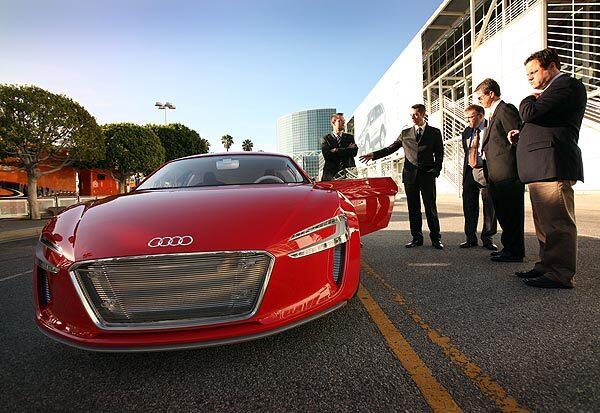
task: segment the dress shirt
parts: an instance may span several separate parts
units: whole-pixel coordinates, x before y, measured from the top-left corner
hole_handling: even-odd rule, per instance
[[[481,124],[472,131],[471,136],[469,142],[469,149],[472,146],[475,135],[475,129],[479,129],[480,133],[479,144],[478,142],[477,158],[477,162],[478,166],[482,166],[483,164],[483,160],[485,160],[485,154],[482,149],[483,145],[483,140],[485,129],[485,122],[484,120]]]
[[[490,107],[491,108],[486,109],[486,118],[489,122],[490,121],[494,114],[497,107],[502,100],[501,99],[497,99]]]

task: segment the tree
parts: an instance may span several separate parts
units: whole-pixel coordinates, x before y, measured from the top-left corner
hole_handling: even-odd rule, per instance
[[[103,136],[95,118],[80,105],[65,95],[54,94],[35,86],[0,85],[0,156],[26,172],[28,181],[28,201],[32,219],[40,219],[40,213],[37,201],[37,182],[39,177],[53,173],[78,161],[87,161],[103,158],[105,149]],[[50,169],[40,171],[40,164],[50,165]]]
[[[223,145],[226,149],[226,151],[229,151],[230,147],[233,145],[234,141],[232,136],[228,135],[223,135],[221,139],[221,141]]]
[[[253,147],[253,142],[249,139],[245,139],[242,143],[242,147],[243,151],[252,151]]]
[[[210,143],[205,139],[201,138],[197,132],[181,124],[171,124],[167,125],[147,125],[147,127],[158,136],[165,151],[165,157],[167,161],[187,156],[198,154],[207,153],[209,149]]]
[[[119,124],[109,124],[102,127],[105,136],[106,146],[106,159],[102,166],[107,169],[111,170],[112,177],[119,181],[121,192],[125,192],[127,180],[133,175],[138,173],[145,174],[150,173],[161,165],[165,159],[165,151],[158,136],[148,128],[142,126],[129,123],[121,123]]]

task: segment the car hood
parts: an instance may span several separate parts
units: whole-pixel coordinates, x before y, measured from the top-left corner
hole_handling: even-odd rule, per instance
[[[69,240],[75,261],[124,256],[211,251],[267,250],[288,239],[293,234],[332,216],[339,212],[339,196],[336,191],[317,189],[307,184],[290,184],[286,185],[255,185],[144,191],[139,191],[94,202],[81,209],[79,219],[71,225],[54,225],[64,231],[55,239]],[[190,245],[149,247],[148,242],[156,237],[169,237],[190,236],[193,240]],[[74,215],[75,210],[70,214],[65,214],[65,218]],[[72,233],[64,233],[69,226]]]

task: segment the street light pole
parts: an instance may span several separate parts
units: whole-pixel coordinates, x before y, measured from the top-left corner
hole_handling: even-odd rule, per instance
[[[176,109],[175,105],[169,102],[165,102],[164,104],[160,102],[156,102],[155,105],[157,108],[165,111],[164,113],[165,121],[164,121],[166,126],[167,124],[167,109]]]

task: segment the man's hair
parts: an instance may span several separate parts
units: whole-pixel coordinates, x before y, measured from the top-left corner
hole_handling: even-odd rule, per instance
[[[496,96],[500,97],[501,96],[500,87],[499,85],[494,79],[490,78],[485,78],[475,89],[475,91],[480,91],[484,94],[488,94],[493,91],[494,92]]]
[[[344,114],[342,113],[334,113],[336,114],[331,115],[330,119],[330,123],[333,123],[334,119],[341,116],[342,118]]]
[[[474,111],[479,114],[481,115],[485,115],[485,109],[481,106],[476,104],[472,104],[468,106],[467,106],[465,110],[465,112]]]
[[[554,62],[558,70],[560,70],[561,66],[560,58],[556,52],[553,49],[547,48],[540,51],[538,51],[529,56],[525,61],[524,64],[525,65],[531,61],[536,60],[539,62],[540,66],[544,69],[549,69],[550,63]]]
[[[421,104],[415,104],[410,107],[413,109],[415,109],[419,112],[425,115],[426,109],[425,105]]]

